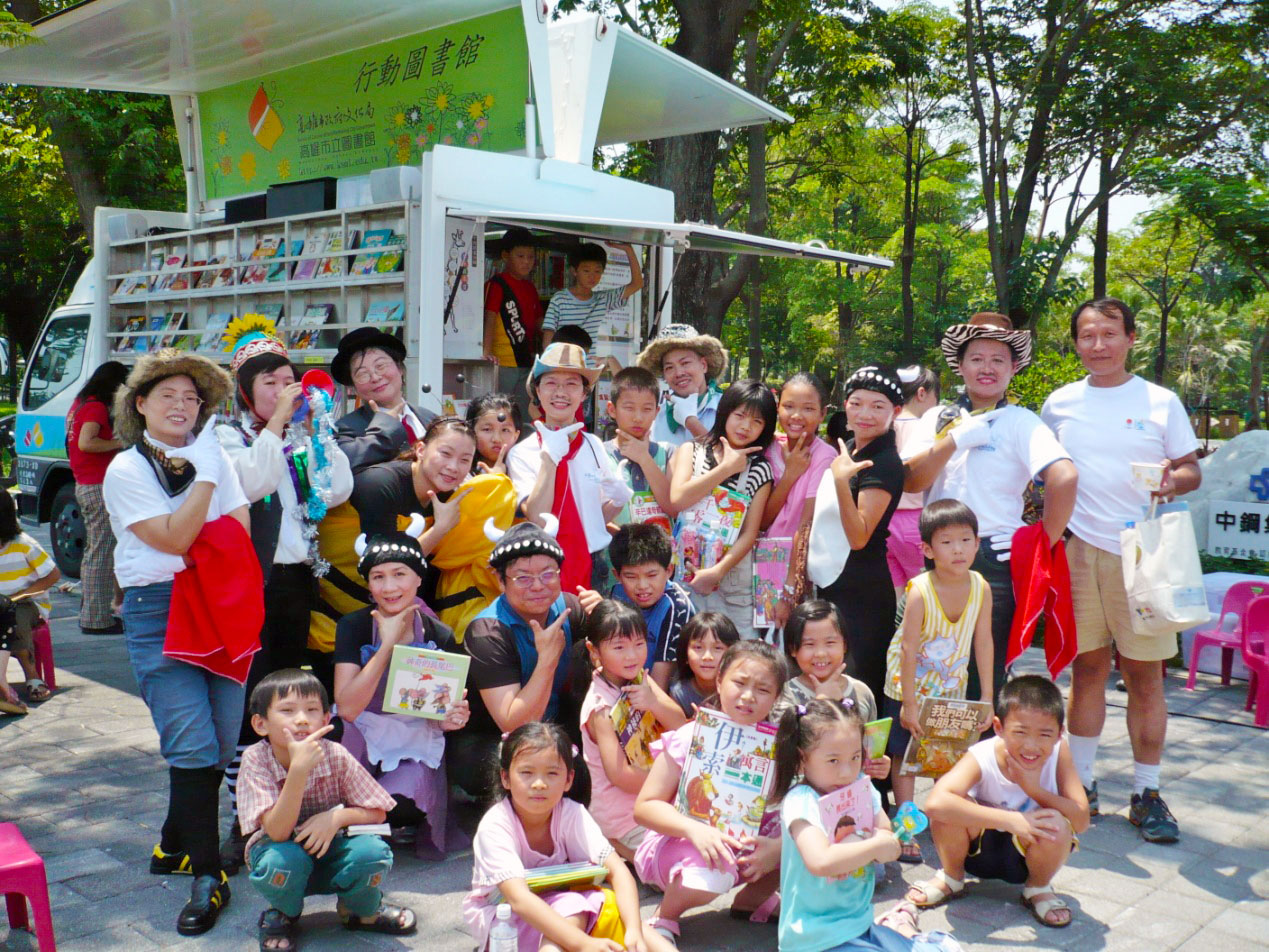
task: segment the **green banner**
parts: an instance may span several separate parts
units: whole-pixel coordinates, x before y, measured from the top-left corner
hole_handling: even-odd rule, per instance
[[[438,143],[505,152],[523,146],[528,56],[520,10],[514,8],[258,77],[199,95],[200,117],[207,198],[222,198],[264,190],[269,184],[316,177],[364,174],[378,167],[418,163],[422,154]]]

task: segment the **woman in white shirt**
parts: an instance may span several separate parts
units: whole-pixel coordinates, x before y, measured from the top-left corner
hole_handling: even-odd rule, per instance
[[[227,515],[248,531],[248,503],[231,464],[211,430],[214,408],[225,402],[231,386],[228,375],[208,359],[169,349],[141,357],[115,398],[115,431],[127,448],[113,459],[104,478],[103,496],[116,540],[115,573],[123,593],[122,618],[130,662],[160,738],[160,751],[170,767],[170,807],[149,867],[155,873],[193,872],[192,897],[179,916],[177,930],[189,936],[210,930],[230,895],[218,857],[218,792],[223,770],[233,756],[244,703],[244,688],[238,681],[164,654],[175,575],[187,568],[187,554],[206,525]]]
[[[260,651],[254,656],[245,688],[246,698],[263,677],[276,671],[308,664],[333,695],[333,661],[307,650],[310,614],[317,602],[317,525],[308,501],[320,493],[323,507],[333,507],[349,499],[354,484],[348,458],[331,438],[325,441],[320,454],[324,472],[320,475],[311,409],[291,425],[304,396],[283,342],[266,332],[249,332],[236,340],[230,363],[239,417],[216,426],[215,433],[231,462],[249,502],[251,535],[265,581],[264,594],[265,616],[260,635]],[[242,751],[259,740],[244,706],[236,756],[225,772],[235,822],[222,850],[222,867],[232,874],[241,866],[244,841],[237,820],[236,780]]]

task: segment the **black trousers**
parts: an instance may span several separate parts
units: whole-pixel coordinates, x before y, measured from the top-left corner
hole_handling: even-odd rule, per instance
[[[993,694],[998,693],[1005,681],[1005,660],[1015,608],[1015,602],[1011,571],[1011,564],[1009,560],[1000,561],[991,547],[989,538],[980,539],[979,550],[971,568],[983,575],[992,592],[992,613],[991,624],[993,647]],[[971,659],[966,696],[968,700],[981,700],[982,690],[976,662]],[[986,699],[994,703],[994,697]]]
[[[316,602],[317,584],[309,565],[302,564],[274,564],[264,590],[265,618],[260,636],[261,650],[254,656],[246,684],[246,697],[243,722],[239,743],[246,746],[260,739],[251,727],[249,708],[251,694],[257,684],[269,674],[284,669],[301,667],[310,662],[307,647],[311,610]]]
[[[838,608],[844,623],[847,654],[846,661],[848,674],[866,683],[876,699],[883,698],[887,652],[895,631],[896,599],[883,548],[878,555],[864,555],[859,551],[852,552],[841,575],[831,585],[820,589],[820,595]]]

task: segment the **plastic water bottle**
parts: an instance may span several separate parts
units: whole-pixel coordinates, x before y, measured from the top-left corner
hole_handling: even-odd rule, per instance
[[[503,903],[497,906],[495,922],[489,934],[488,952],[518,952],[518,931],[511,921],[511,908],[509,904]]]

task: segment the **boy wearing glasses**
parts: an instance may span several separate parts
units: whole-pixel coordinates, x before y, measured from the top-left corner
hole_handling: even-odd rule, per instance
[[[571,647],[580,634],[584,616],[577,596],[561,593],[561,571],[565,552],[554,537],[533,523],[519,523],[502,534],[490,524],[485,531],[496,540],[488,561],[498,577],[503,593],[469,623],[462,646],[471,657],[468,680],[471,716],[466,730],[454,734],[447,745],[450,780],[474,796],[483,796],[490,780],[487,767],[502,735],[528,722],[541,720],[561,724],[580,745],[578,708],[569,691]]]

